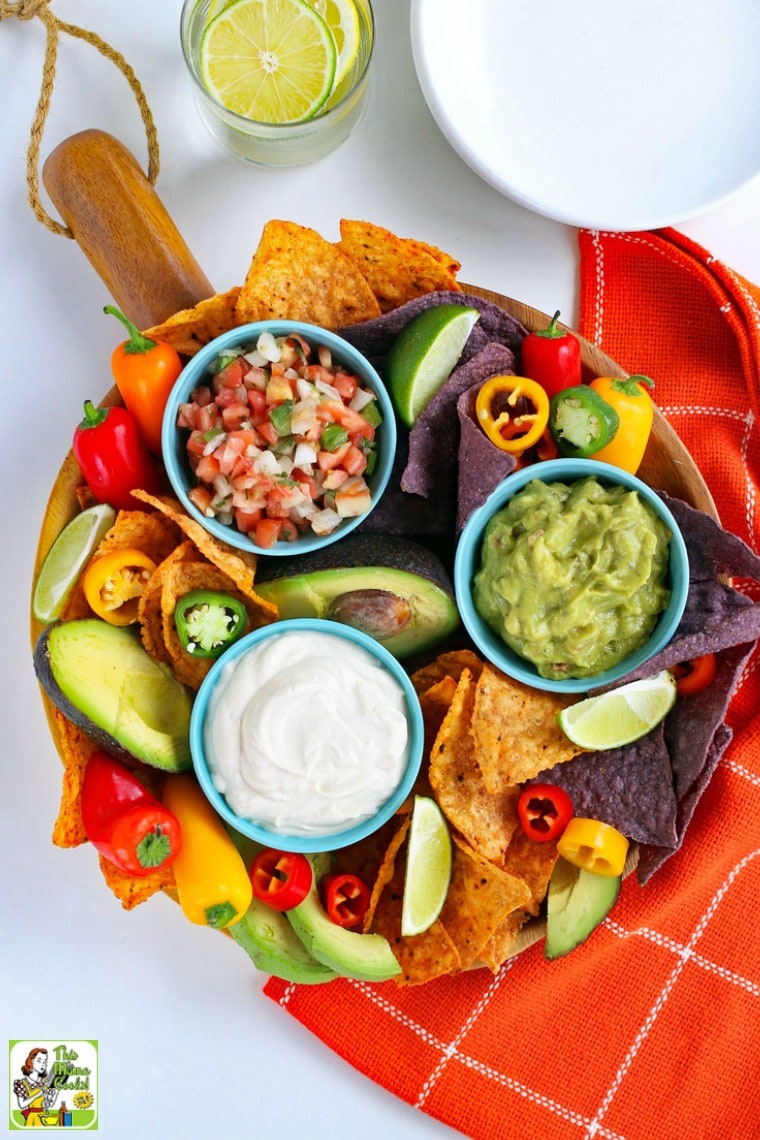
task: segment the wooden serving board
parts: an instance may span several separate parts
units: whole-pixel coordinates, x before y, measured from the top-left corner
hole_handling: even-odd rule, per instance
[[[42,173],[46,189],[81,248],[110,291],[115,302],[140,328],[147,328],[214,294],[214,290],[134,158],[115,137],[92,129],[65,139],[47,159]],[[683,500],[717,518],[717,509],[706,483],[684,445],[657,408],[653,429],[639,475],[650,485]],[[34,581],[55,537],[80,509],[76,492],[83,478],[71,450],[66,456],[54,484],[40,532],[34,570]],[[550,316],[517,300],[477,286],[462,284],[464,290],[499,304],[530,330],[546,327]],[[581,337],[584,378],[628,375],[618,364]],[[516,954],[543,935],[542,924],[532,923],[522,933],[514,950]],[[53,740],[59,753],[63,753],[53,707],[43,693],[43,701]],[[31,640],[34,645],[43,626],[31,615]],[[114,387],[101,400],[105,406],[119,402],[119,394]]]

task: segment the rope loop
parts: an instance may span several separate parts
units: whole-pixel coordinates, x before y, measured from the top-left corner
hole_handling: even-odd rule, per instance
[[[117,67],[125,77],[136,99],[142,118],[148,145],[148,180],[154,184],[159,174],[159,153],[157,133],[152,114],[142,87],[132,68],[123,56],[95,33],[59,20],[49,8],[50,0],[0,0],[0,21],[14,17],[22,21],[38,18],[46,28],[46,45],[40,94],[31,129],[30,142],[27,153],[26,175],[28,199],[36,218],[53,233],[73,239],[74,235],[69,228],[51,217],[41,203],[39,182],[39,158],[42,138],[53,91],[59,39],[62,33],[88,43]]]

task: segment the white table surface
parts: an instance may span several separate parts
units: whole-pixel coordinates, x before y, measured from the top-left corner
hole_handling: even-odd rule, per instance
[[[149,1133],[194,1139],[222,1135],[354,1140],[358,1121],[364,1138],[444,1136],[451,1131],[362,1078],[260,993],[264,979],[230,941],[187,923],[178,907],[162,896],[127,914],[103,886],[92,849],[60,850],[49,842],[59,798],[60,768],[45,722],[31,663],[28,633],[28,596],[37,535],[49,492],[86,398],[99,399],[111,386],[109,359],[118,327],[100,311],[111,298],[76,244],[51,234],[36,221],[26,201],[25,164],[29,130],[38,96],[45,38],[40,22],[9,19],[0,25],[0,73],[4,78],[3,114],[0,118],[0,326],[3,335],[0,463],[7,504],[0,565],[3,626],[0,687],[3,775],[0,874],[0,1033],[9,1039],[98,1039],[100,1048],[100,1134],[109,1140]],[[578,305],[576,232],[504,200],[466,167],[440,135],[421,96],[410,53],[408,0],[376,0],[377,46],[369,112],[355,135],[336,153],[315,167],[274,174],[248,167],[219,150],[198,120],[183,70],[178,39],[180,0],[52,0],[58,18],[94,30],[126,56],[141,80],[154,113],[162,151],[158,193],[217,290],[241,282],[265,221],[273,216],[294,220],[336,240],[340,217],[362,218],[443,247],[462,261],[461,280],[498,290],[575,323]],[[56,86],[42,150],[43,159],[63,137],[86,128],[99,127],[120,137],[144,165],[146,150],[139,114],[123,77],[90,47],[66,37],[60,46]],[[679,227],[750,279],[760,281],[760,182],[756,181],[719,210]]]

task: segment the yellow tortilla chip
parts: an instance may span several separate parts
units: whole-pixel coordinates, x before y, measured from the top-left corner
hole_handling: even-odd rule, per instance
[[[247,596],[237,589],[234,583],[221,569],[206,561],[189,561],[182,558],[166,560],[161,576],[161,595],[160,599],[163,641],[176,678],[196,691],[214,663],[213,659],[194,657],[183,648],[178,635],[174,618],[175,609],[180,598],[194,590],[209,590],[227,593],[242,603],[246,608],[248,619],[245,634],[261,624],[258,608]]]
[[[223,293],[217,294],[200,302],[192,308],[178,311],[161,324],[143,331],[145,336],[168,343],[181,355],[192,356],[211,340],[234,327],[236,323],[235,307],[241,289],[236,286]]]
[[[530,900],[530,888],[522,879],[497,867],[479,855],[454,834],[452,873],[448,894],[439,918],[457,949],[463,970],[471,965],[494,933],[509,914],[525,905]]]
[[[470,728],[475,696],[475,682],[466,668],[460,677],[454,698],[436,739],[430,761],[430,782],[439,805],[449,821],[461,834],[478,854],[494,864],[501,863],[518,822],[516,811],[519,788],[511,788],[494,795],[488,792],[483,781]]]
[[[54,845],[64,848],[76,847],[87,841],[81,811],[81,791],[84,774],[88,760],[97,746],[84,732],[65,717],[59,710],[55,709],[53,714],[56,722],[56,738],[61,749],[64,767],[61,797],[58,814],[53,828],[52,841]]]
[[[103,857],[99,855],[99,865],[105,881],[119,901],[124,909],[131,910],[158,892],[175,886],[175,879],[171,867],[160,869],[144,877],[134,877],[126,874]]]
[[[226,574],[249,601],[254,603],[260,619],[259,624],[264,624],[278,617],[278,607],[258,595],[253,586],[258,559],[255,553],[237,549],[216,539],[205,530],[203,526],[188,515],[174,497],[166,495],[153,495],[137,489],[134,496],[151,505],[175,521],[181,530],[196,546],[202,555]]]
[[[459,953],[440,920],[436,921],[430,929],[422,934],[405,938],[401,934],[401,917],[405,871],[405,861],[400,848],[394,854],[393,864],[383,872],[392,871],[380,894],[374,914],[371,930],[387,938],[402,970],[393,980],[400,986],[422,984],[442,975],[456,973],[460,968]]]
[[[557,714],[573,700],[553,693],[531,688],[516,681],[489,665],[485,665],[476,685],[471,730],[476,753],[486,788],[495,794],[516,784],[524,782],[546,769],[573,758],[583,751],[568,739],[557,724]]]
[[[550,842],[537,842],[527,837],[520,826],[513,834],[502,865],[504,870],[523,879],[530,891],[530,896],[525,905],[528,914],[537,915],[547,892],[551,874],[558,857],[556,845]]]
[[[275,318],[305,321],[332,330],[380,315],[379,306],[359,266],[340,249],[320,236],[315,230],[286,221],[273,220],[266,223],[236,304],[236,320],[237,324]]]
[[[142,643],[146,651],[157,662],[170,662],[171,658],[165,642],[161,601],[164,580],[176,562],[187,561],[198,556],[197,548],[189,539],[177,545],[166,558],[162,560],[151,575],[142,593],[138,607],[138,620]]]
[[[478,962],[489,968],[495,974],[500,968],[514,953],[518,937],[529,917],[528,911],[522,909],[516,909],[505,917],[484,946],[478,953]]]
[[[401,238],[384,228],[365,221],[342,219],[340,223],[341,240],[337,246],[357,265],[368,282],[382,312],[387,312],[416,297],[439,290],[462,291],[455,278],[460,264],[441,250],[413,239]]]
[[[383,858],[375,875],[371,893],[370,903],[363,920],[363,932],[368,932],[371,928],[376,910],[383,891],[393,878],[397,854],[405,840],[412,820],[408,814],[399,827],[397,820],[395,831],[387,845]]]
[[[420,694],[448,677],[458,681],[463,671],[466,667],[475,679],[479,676],[483,664],[480,658],[472,651],[468,649],[462,649],[441,653],[434,660],[411,673],[411,679],[416,692]]]

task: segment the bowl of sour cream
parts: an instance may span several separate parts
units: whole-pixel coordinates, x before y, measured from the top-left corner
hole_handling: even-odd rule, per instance
[[[377,641],[353,628],[318,619],[292,619],[259,628],[234,644],[215,662],[196,695],[190,726],[190,742],[195,772],[203,790],[218,814],[239,832],[267,846],[302,852],[331,851],[361,840],[388,820],[410,794],[422,762],[424,729],[419,701],[407,674],[397,660]]]

